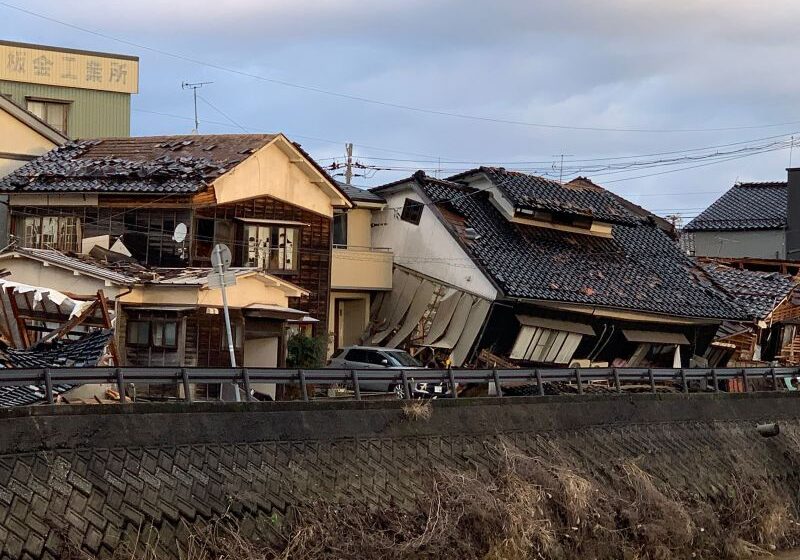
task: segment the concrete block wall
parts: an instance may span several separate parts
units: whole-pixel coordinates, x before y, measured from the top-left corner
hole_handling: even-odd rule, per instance
[[[797,485],[800,456],[800,398],[789,394],[739,395],[632,395],[436,401],[430,420],[407,420],[399,403],[295,403],[123,405],[34,408],[0,411],[0,558],[61,558],[67,540],[93,556],[110,557],[123,541],[150,538],[161,557],[174,559],[193,526],[229,512],[238,519],[244,532],[262,534],[294,505],[330,500],[377,507],[391,503],[412,507],[430,467],[459,469],[490,469],[495,444],[509,443],[531,456],[547,456],[556,445],[574,463],[601,478],[621,460],[637,459],[649,473],[675,486],[708,496],[725,490],[730,477],[745,466]],[[758,421],[779,421],[782,434],[764,439],[754,430]]]

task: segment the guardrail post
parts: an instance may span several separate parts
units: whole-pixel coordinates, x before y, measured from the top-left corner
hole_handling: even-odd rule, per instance
[[[192,394],[191,389],[188,372],[187,372],[186,368],[181,368],[181,374],[185,397],[186,402],[191,403],[193,402]]]
[[[617,392],[620,393],[622,392],[621,387],[619,375],[619,373],[616,367],[612,367],[612,371],[615,387]]]
[[[354,387],[354,393],[357,400],[361,401],[361,394],[360,390],[358,374],[356,370],[352,368],[351,373],[352,380]]]
[[[773,390],[773,391],[777,391],[778,389],[778,384],[777,377],[775,372],[775,368],[770,368],[770,375],[772,380]]]
[[[120,404],[125,404],[125,392],[124,377],[121,368],[116,368],[117,386],[118,384],[119,400]]]
[[[493,377],[495,385],[496,385],[496,393],[498,397],[503,397],[503,395],[501,383],[499,375],[497,371],[497,369],[493,369],[492,372]]]
[[[687,393],[688,393],[688,386],[686,378],[686,373],[683,367],[682,369],[681,367],[680,372],[682,387],[682,392]]]
[[[719,388],[718,379],[716,368],[712,368],[712,380],[714,387],[714,392],[719,392]]]
[[[405,400],[410,400],[411,396],[410,385],[408,379],[407,374],[405,370],[401,370],[401,378],[404,390],[403,396]]]
[[[656,387],[654,375],[652,368],[648,368],[648,374],[650,383],[651,391],[651,392],[655,394],[656,392]]]
[[[749,392],[748,381],[748,376],[746,372],[746,369],[742,368],[741,371],[742,378],[743,382],[743,392]]]
[[[583,389],[582,378],[580,372],[580,368],[574,368],[574,373],[576,380],[578,390],[578,394],[581,395],[583,394]]]
[[[52,380],[49,368],[44,368],[43,371],[44,381],[47,394],[47,400],[49,404],[54,404],[53,387]]]
[[[303,369],[298,369],[298,374],[302,393],[302,397],[305,402],[309,400],[307,392],[307,386],[306,381],[305,374]]]
[[[535,370],[535,376],[537,381],[538,391],[539,396],[544,396],[544,393],[545,394],[540,370],[537,367]]]
[[[250,381],[248,368],[244,367],[246,368],[242,368],[242,373],[244,388],[246,395],[245,401],[249,403],[252,399],[253,401]]]
[[[451,365],[448,365],[448,376],[452,395],[452,399],[453,398],[457,399],[458,397],[457,389],[455,380],[455,376],[453,371]]]

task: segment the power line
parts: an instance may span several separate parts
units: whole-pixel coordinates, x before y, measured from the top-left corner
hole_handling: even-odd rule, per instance
[[[0,5],[19,12],[109,40],[169,57],[233,74],[287,87],[358,102],[412,112],[475,121],[550,129],[605,132],[648,133],[682,133],[715,132],[741,130],[771,128],[800,124],[800,121],[793,121],[755,125],[744,125],[704,128],[663,128],[665,129],[586,126],[547,123],[529,122],[511,119],[505,119],[419,107],[340,92],[320,87],[267,77],[205,61],[184,55],[145,45],[93,30],[5,2],[0,1]]]

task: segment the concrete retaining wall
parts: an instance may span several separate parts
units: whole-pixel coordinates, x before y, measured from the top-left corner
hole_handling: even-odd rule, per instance
[[[192,524],[230,511],[240,519],[245,533],[279,520],[291,505],[333,499],[371,506],[414,502],[426,469],[436,466],[464,469],[489,468],[491,446],[503,440],[532,455],[547,455],[555,444],[599,476],[621,460],[635,458],[654,476],[703,495],[722,491],[730,477],[745,466],[796,485],[800,460],[800,398],[793,394],[587,396],[436,401],[430,420],[408,420],[400,402],[188,404],[26,408],[0,411],[0,556],[14,558],[59,558],[65,539],[100,557],[110,556],[119,543],[149,529],[157,536],[160,555],[171,558]],[[765,439],[754,430],[758,421],[779,421],[782,434]]]

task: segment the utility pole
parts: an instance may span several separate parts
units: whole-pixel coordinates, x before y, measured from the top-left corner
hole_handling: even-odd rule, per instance
[[[198,82],[196,83],[182,82],[181,87],[183,89],[193,89],[194,113],[194,117],[195,127],[193,131],[194,135],[195,134],[199,133],[199,125],[197,105],[197,90],[205,85],[211,84],[214,82]]]
[[[352,175],[353,175],[352,170],[353,161],[352,160],[353,144],[348,142],[345,146],[346,152],[346,159],[345,182],[347,186],[351,185]]]

